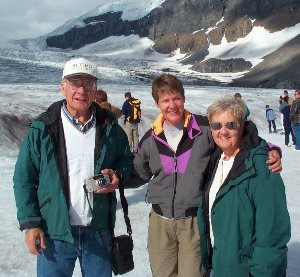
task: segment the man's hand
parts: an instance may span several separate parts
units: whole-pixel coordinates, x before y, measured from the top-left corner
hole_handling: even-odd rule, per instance
[[[120,181],[117,174],[111,169],[105,169],[101,171],[102,174],[106,174],[108,175],[110,179],[110,183],[106,186],[94,192],[97,193],[106,193],[115,191],[115,190],[118,186],[120,182]]]
[[[25,241],[27,245],[29,252],[34,255],[40,256],[41,254],[41,249],[46,249],[45,239],[45,235],[43,231],[39,228],[32,228],[27,231],[25,237]]]
[[[279,152],[276,150],[273,150],[269,151],[269,159],[265,162],[269,164],[269,170],[273,171],[271,172],[280,173],[282,169],[282,167],[281,158]]]

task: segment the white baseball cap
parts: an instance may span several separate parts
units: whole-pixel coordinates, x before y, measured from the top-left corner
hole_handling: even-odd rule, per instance
[[[93,78],[98,79],[98,73],[96,64],[84,58],[75,58],[77,59],[72,59],[66,62],[65,66],[63,70],[62,79],[64,78],[76,76],[82,76],[87,75],[93,77]]]

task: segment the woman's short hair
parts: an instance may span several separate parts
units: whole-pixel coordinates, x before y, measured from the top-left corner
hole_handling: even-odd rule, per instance
[[[227,112],[231,113],[232,115],[236,117],[239,122],[245,121],[245,117],[247,109],[247,107],[243,100],[240,99],[230,95],[226,95],[217,99],[208,107],[207,112],[208,120],[211,121],[212,117],[216,114]]]
[[[185,94],[183,86],[180,80],[175,77],[174,75],[168,74],[163,74],[159,76],[154,78],[152,82],[152,96],[156,103],[158,102],[159,96],[164,94],[168,92],[179,92],[184,99],[185,97],[184,93]]]

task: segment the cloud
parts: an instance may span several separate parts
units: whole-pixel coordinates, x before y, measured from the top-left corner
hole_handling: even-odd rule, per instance
[[[63,24],[68,20],[72,18],[75,18],[94,8],[99,4],[99,0],[80,1],[68,0],[38,0],[40,1],[32,0],[1,0],[0,19],[0,30],[1,36],[0,47],[4,47],[7,46],[7,40],[14,39],[31,38],[46,34]]]

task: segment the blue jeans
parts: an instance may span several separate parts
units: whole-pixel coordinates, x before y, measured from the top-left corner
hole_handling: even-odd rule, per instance
[[[294,134],[296,141],[295,149],[300,150],[300,123],[298,123],[294,125],[293,128]]]
[[[42,250],[42,255],[37,257],[37,277],[70,277],[72,276],[77,258],[79,259],[82,276],[87,277],[111,277],[112,275],[110,260],[107,250],[111,250],[111,235],[109,230],[101,232],[105,245],[104,246],[100,237],[99,233],[92,230],[88,227],[72,227],[72,232],[75,242],[72,244],[62,241],[46,238],[46,249]]]
[[[290,141],[289,137],[291,133],[292,139],[292,141],[294,145],[296,140],[296,138],[295,140],[294,133],[292,127],[284,127],[285,137],[285,145],[288,145]]]

